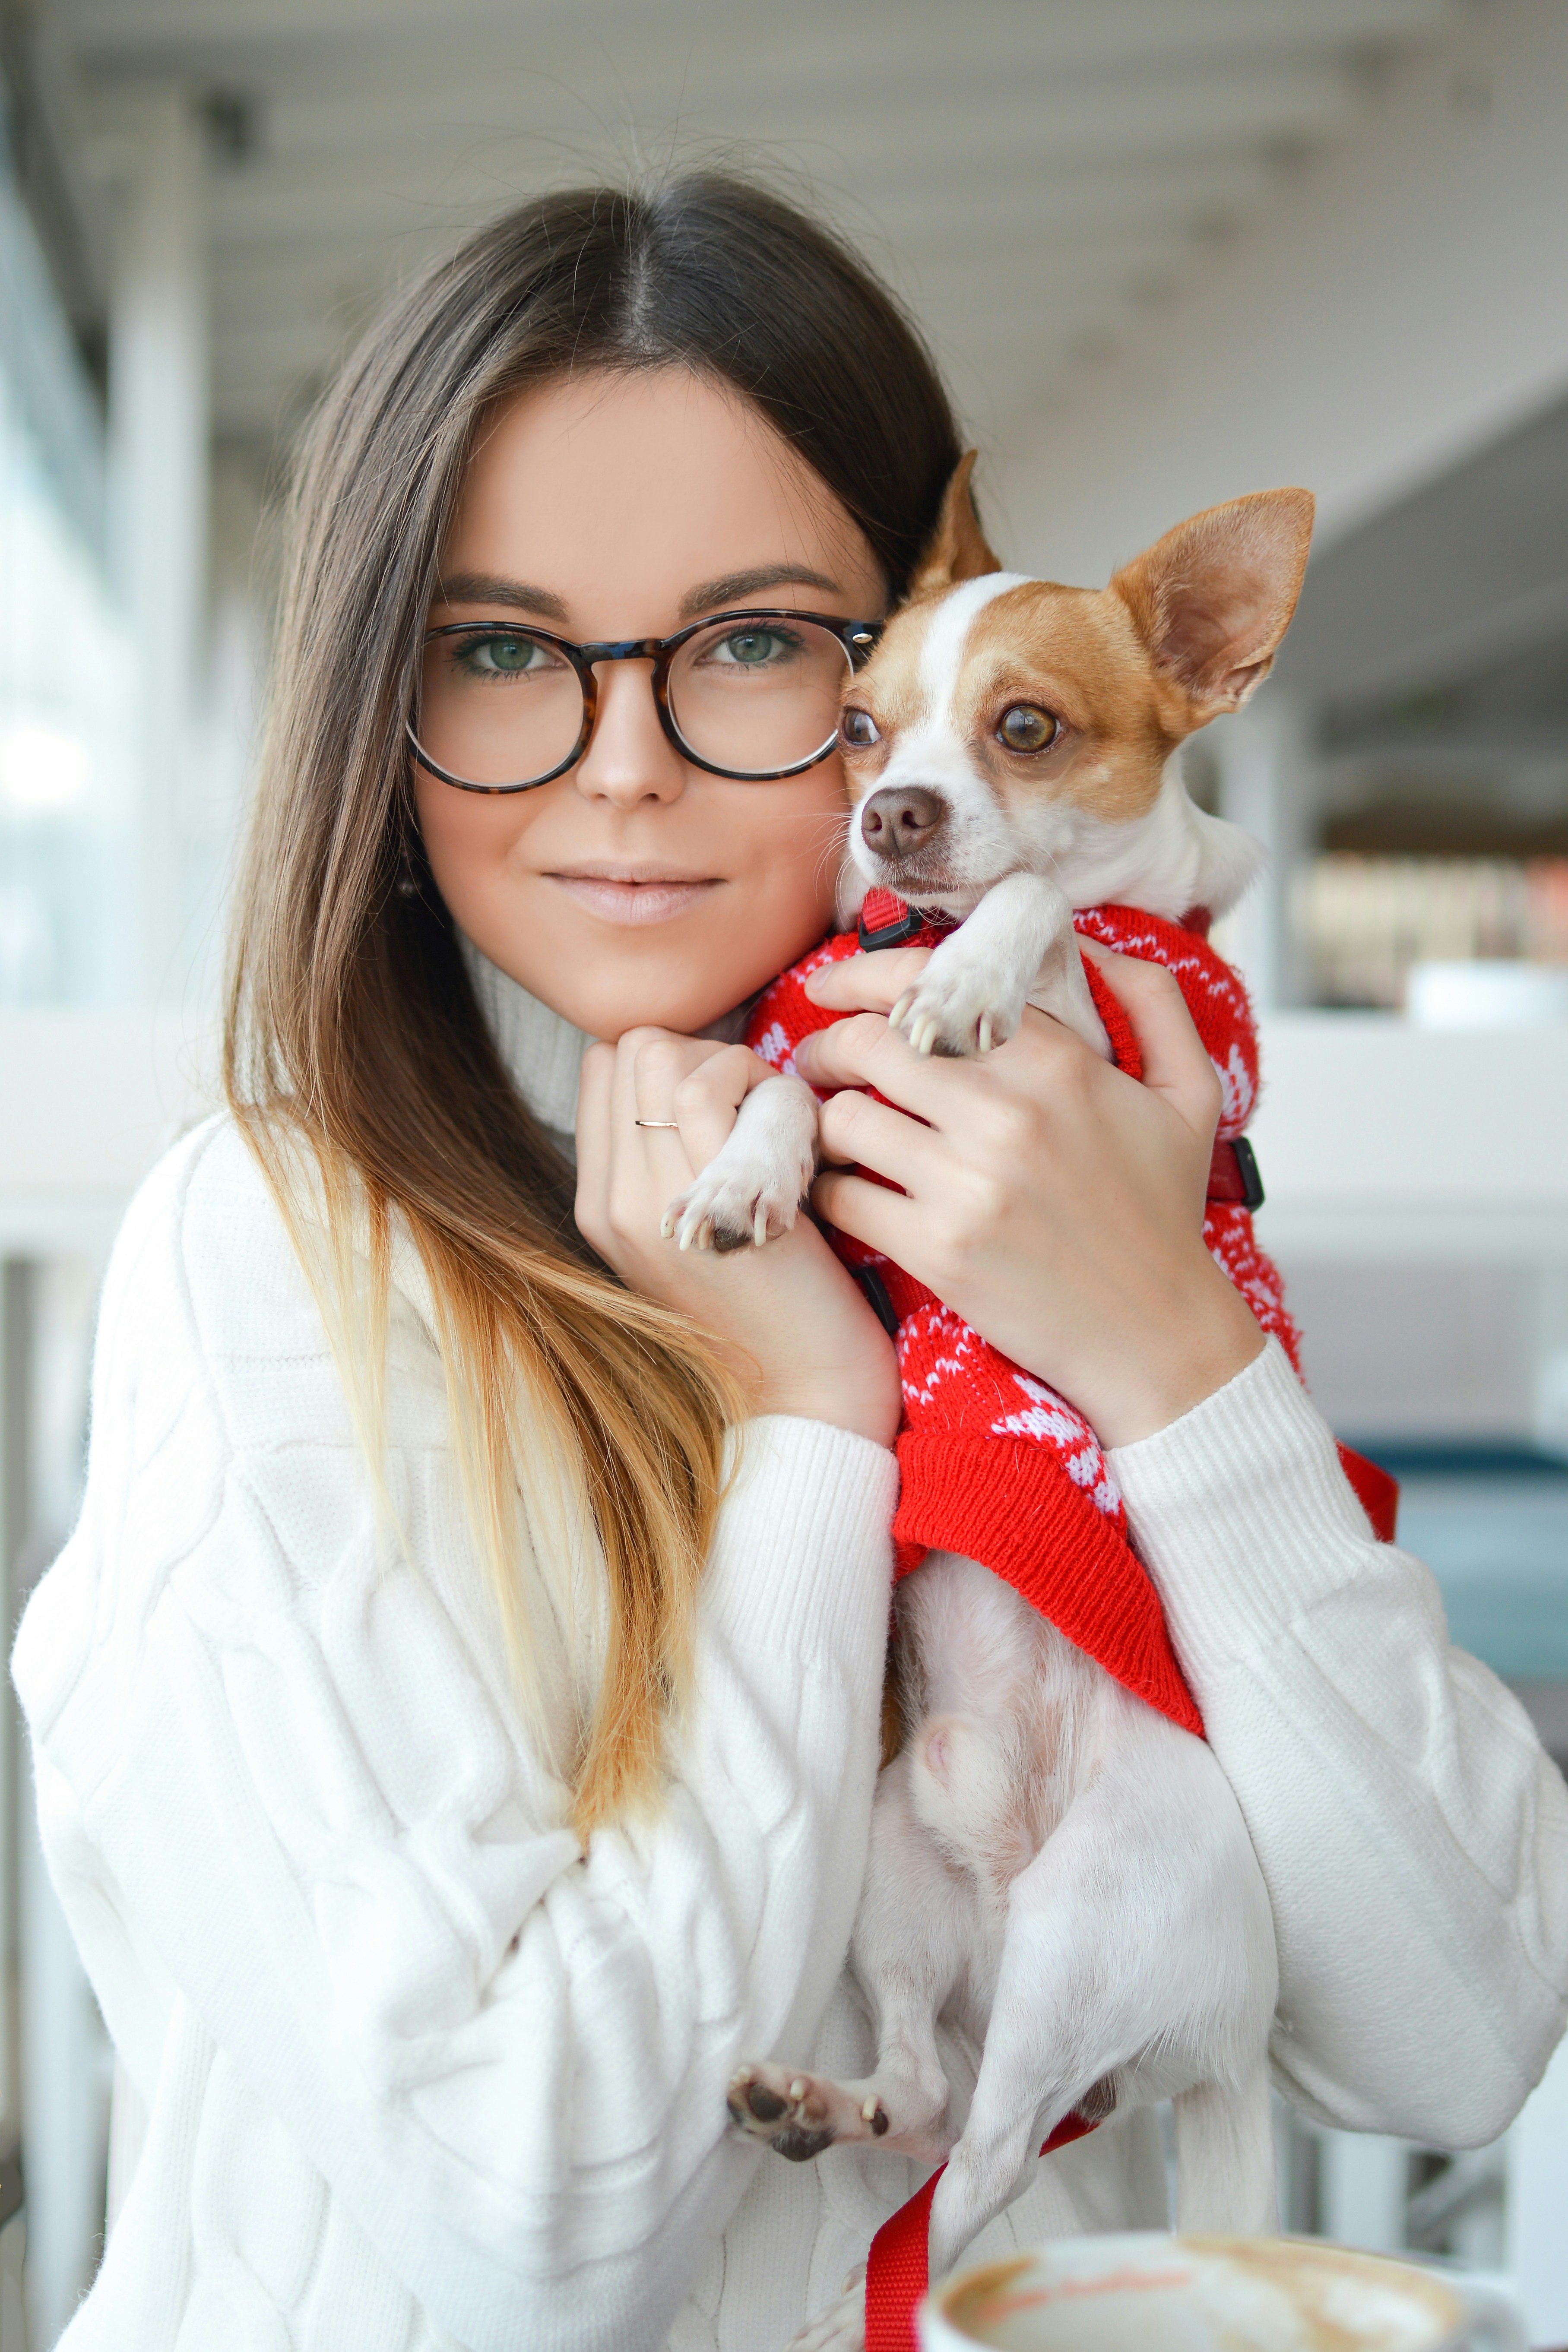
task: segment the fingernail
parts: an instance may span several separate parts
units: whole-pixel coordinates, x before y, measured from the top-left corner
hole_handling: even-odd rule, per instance
[[[794,1058],[796,1070],[804,1076],[808,1074],[815,1050],[816,1040],[814,1034],[807,1034],[795,1048]]]
[[[826,971],[833,968],[829,964],[818,967],[806,976],[802,984],[803,992],[813,1002],[818,1002],[818,983]]]

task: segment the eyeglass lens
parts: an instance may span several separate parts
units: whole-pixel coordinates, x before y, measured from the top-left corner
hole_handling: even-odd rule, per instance
[[[696,757],[737,776],[769,774],[822,755],[836,734],[840,697],[851,667],[845,646],[832,631],[794,616],[787,620],[714,622],[678,648],[668,677],[669,708],[677,733]],[[570,759],[581,733],[584,705],[578,673],[557,647],[510,625],[477,624],[472,630],[431,637],[425,649],[418,736],[420,750],[449,774],[479,786],[517,785],[548,775]]]

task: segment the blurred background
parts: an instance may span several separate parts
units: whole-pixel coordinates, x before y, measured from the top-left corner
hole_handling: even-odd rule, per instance
[[[270,595],[267,502],[312,400],[384,291],[485,215],[546,184],[714,159],[770,173],[846,229],[900,289],[929,335],[984,453],[982,503],[1009,562],[1089,585],[1187,513],[1237,492],[1297,481],[1318,492],[1321,528],[1300,614],[1272,682],[1192,750],[1192,791],[1268,843],[1269,877],[1226,928],[1262,1011],[1268,1095],[1254,1131],[1269,1197],[1259,1232],[1287,1270],[1315,1392],[1339,1431],[1405,1479],[1405,1536],[1439,1574],[1456,1636],[1510,1679],[1560,1758],[1568,1748],[1568,0],[0,0],[0,1557],[7,1625],[74,1515],[96,1285],[127,1194],[166,1141],[209,1100],[225,891],[250,768]],[[28,1779],[9,1713],[0,1742],[0,2336],[6,2352],[47,2352],[99,2259],[111,2156],[109,2053],[32,1842]],[[1436,2252],[1511,2278],[1540,2345],[1568,2343],[1568,2074],[1563,2060],[1497,2147],[1459,2157],[1280,2122],[1288,2221],[1364,2244]]]

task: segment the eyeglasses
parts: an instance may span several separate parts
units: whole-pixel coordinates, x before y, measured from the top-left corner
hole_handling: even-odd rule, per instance
[[[827,756],[837,743],[839,704],[846,681],[868,656],[881,633],[881,624],[772,609],[750,609],[701,619],[667,638],[579,644],[534,627],[493,621],[451,623],[430,629],[425,638],[417,718],[406,726],[415,757],[435,777],[462,790],[498,793],[529,791],[567,772],[585,752],[598,715],[598,663],[648,659],[658,719],[667,737],[690,763],[711,774],[742,781],[776,781],[805,772]]]

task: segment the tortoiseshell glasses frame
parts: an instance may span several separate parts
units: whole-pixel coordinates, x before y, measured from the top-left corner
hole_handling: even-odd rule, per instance
[[[866,662],[882,634],[884,623],[781,608],[749,608],[707,614],[668,637],[578,643],[526,622],[515,625],[517,634],[551,648],[567,661],[576,675],[583,697],[583,718],[577,739],[570,753],[543,773],[515,782],[485,784],[456,774],[437,761],[419,741],[413,718],[405,721],[410,746],[416,761],[436,778],[462,791],[504,795],[535,789],[568,772],[584,756],[592,737],[598,711],[597,663],[634,660],[652,661],[651,685],[661,729],[684,759],[705,772],[736,781],[764,782],[782,780],[809,771],[837,748],[837,728],[810,755],[773,770],[734,769],[703,756],[683,737],[669,699],[669,672],[675,657],[692,638],[720,624],[735,626],[771,622],[805,624],[826,632],[841,643],[851,675]],[[445,638],[501,634],[504,624],[468,621],[440,625],[424,633],[423,645]]]

